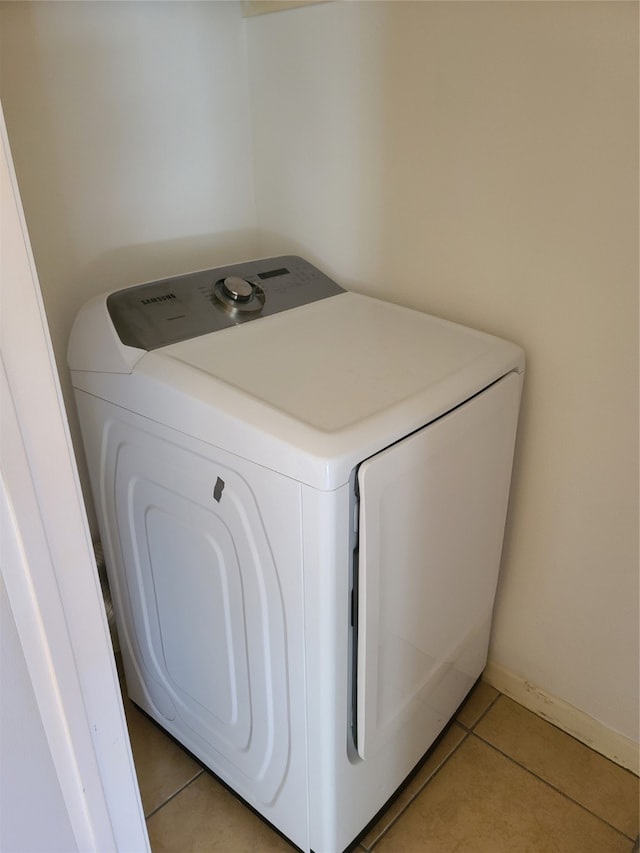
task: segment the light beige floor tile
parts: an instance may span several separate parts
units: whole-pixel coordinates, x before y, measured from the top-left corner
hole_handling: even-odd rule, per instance
[[[456,715],[456,720],[462,725],[469,729],[473,728],[482,715],[496,698],[499,694],[497,690],[487,683],[481,680],[476,685]]]
[[[204,773],[150,818],[147,823],[153,853],[292,853],[294,848],[232,795],[208,773]]]
[[[502,696],[475,728],[475,733],[495,746],[581,804],[632,838],[638,835],[639,781],[637,777],[602,756],[549,723],[506,697]]]
[[[127,694],[121,653],[117,653],[115,657],[134,760],[145,817],[150,814],[189,782],[202,772],[202,767],[132,703]]]
[[[134,761],[145,815],[148,815],[203,771],[201,766],[187,753],[138,709],[131,702],[127,697],[123,696]]]
[[[513,853],[631,853],[633,842],[476,737],[470,734],[435,776],[375,846],[374,853]]]
[[[361,841],[361,845],[365,850],[369,850],[380,836],[398,816],[411,800],[420,790],[448,757],[462,741],[466,733],[462,727],[454,723],[446,733],[420,770],[406,787],[391,804],[367,834]]]

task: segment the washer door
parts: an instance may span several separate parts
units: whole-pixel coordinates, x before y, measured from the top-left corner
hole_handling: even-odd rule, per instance
[[[356,733],[358,754],[365,759],[373,755],[401,730],[406,744],[414,742],[419,759],[423,731],[445,724],[485,665],[491,619],[502,547],[522,378],[513,372],[453,411],[362,464],[358,472],[360,503],[360,542],[359,547]]]

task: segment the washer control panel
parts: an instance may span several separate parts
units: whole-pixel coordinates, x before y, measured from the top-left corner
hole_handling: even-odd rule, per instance
[[[237,264],[189,274],[131,287],[112,293],[107,298],[107,309],[119,337],[125,345],[150,350],[220,330],[339,294],[343,289],[310,263],[297,256],[282,256],[274,258]]]

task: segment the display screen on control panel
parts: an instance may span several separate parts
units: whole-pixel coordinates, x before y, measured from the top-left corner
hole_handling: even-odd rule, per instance
[[[287,274],[289,274],[289,270],[285,268],[281,268],[259,273],[257,277],[263,280]]]

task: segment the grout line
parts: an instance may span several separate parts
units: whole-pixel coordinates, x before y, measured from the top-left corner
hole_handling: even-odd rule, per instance
[[[147,821],[165,806],[169,803],[205,772],[202,767],[194,776],[187,781],[164,801],[150,812],[148,815],[145,815],[145,820]]]
[[[362,849],[368,853],[373,850],[375,846],[387,833],[395,824],[434,778],[453,755],[465,741],[471,732],[461,725],[461,727],[464,733],[462,738],[440,762],[436,766],[416,792],[411,797],[393,819],[380,833],[373,841],[369,847],[365,847],[361,842]]]
[[[504,694],[498,691],[496,696],[494,698],[480,715],[474,724],[474,728],[489,712],[498,702],[502,698]]]
[[[495,704],[496,704],[503,694],[497,691],[497,694],[469,727],[465,726],[459,722],[469,733],[473,732],[475,728],[479,723],[488,713]]]
[[[405,812],[406,810],[423,791],[450,758],[462,745],[478,723],[482,720],[503,694],[499,690],[470,726],[463,724],[455,716],[451,721],[461,727],[464,736],[461,739],[433,770],[420,787],[393,819],[380,833],[373,841],[369,847],[365,847],[361,842],[361,848],[369,853]]]
[[[469,732],[480,741],[504,757],[512,763],[524,770],[538,780],[558,793],[566,799],[578,806],[585,811],[628,840],[635,841],[634,837],[627,834],[601,816],[594,812],[588,807],[581,803],[559,788],[554,784],[536,773],[528,767],[480,735],[474,732]]]

